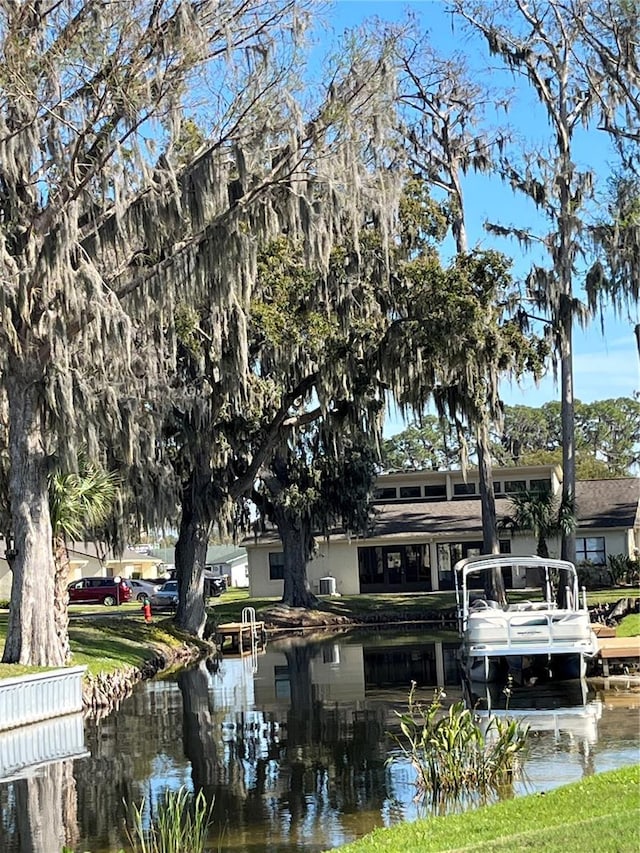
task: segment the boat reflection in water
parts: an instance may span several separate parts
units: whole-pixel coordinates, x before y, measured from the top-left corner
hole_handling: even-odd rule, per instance
[[[559,737],[564,733],[587,744],[595,744],[598,739],[598,724],[602,716],[603,704],[600,699],[589,695],[587,682],[583,679],[563,682],[555,682],[523,688],[505,684],[469,682],[466,686],[465,699],[469,707],[474,710],[482,725],[488,724],[489,720],[494,717],[514,719],[526,725],[532,733],[550,732]]]
[[[576,781],[587,776],[633,762],[633,752],[637,753],[637,721],[638,697],[631,694],[620,696],[620,705],[610,704],[605,695],[592,693],[584,679],[522,687],[472,682],[466,685],[465,696],[468,706],[474,708],[482,728],[486,731],[492,718],[508,718],[527,726],[529,731],[526,758],[520,783],[520,793],[526,793],[547,790]],[[616,736],[631,747],[621,763],[612,762],[607,750],[613,731],[617,728]]]

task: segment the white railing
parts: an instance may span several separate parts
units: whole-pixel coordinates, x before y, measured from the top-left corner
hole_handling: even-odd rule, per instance
[[[493,645],[502,649],[545,644],[551,647],[555,644],[582,643],[589,645],[592,639],[588,616],[584,611],[555,611],[539,612],[531,611],[530,613],[520,612],[516,615],[512,613],[491,613],[471,616],[467,624],[467,641],[471,644],[483,644],[488,654]]]
[[[83,706],[82,693],[82,679],[87,667],[79,666],[8,678],[0,680],[0,732],[48,719],[82,711]]]
[[[76,713],[17,728],[0,733],[0,782],[5,782],[43,765],[71,758],[77,758],[87,755],[84,738],[84,719],[82,713]]]
[[[257,662],[258,644],[259,646],[258,628],[256,620],[256,614],[254,606],[245,606],[242,611],[241,617],[242,625],[250,624],[251,650],[251,657],[253,674],[257,673],[258,666]],[[242,646],[242,636],[240,639],[240,646]]]

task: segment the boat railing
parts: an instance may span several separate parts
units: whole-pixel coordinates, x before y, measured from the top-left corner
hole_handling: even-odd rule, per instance
[[[508,649],[522,646],[528,643],[549,644],[591,640],[591,634],[588,615],[584,610],[539,610],[532,606],[531,609],[520,609],[509,611],[486,609],[477,611],[467,623],[468,641],[473,644],[499,645]]]

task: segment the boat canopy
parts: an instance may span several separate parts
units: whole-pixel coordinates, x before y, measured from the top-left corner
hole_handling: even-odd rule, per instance
[[[493,568],[497,565],[502,566],[507,566],[523,568],[544,568],[564,570],[576,575],[576,570],[574,564],[568,561],[554,558],[545,558],[533,555],[529,556],[523,556],[507,554],[493,554],[463,558],[455,564],[454,571],[457,580],[459,576],[463,579],[470,574]]]

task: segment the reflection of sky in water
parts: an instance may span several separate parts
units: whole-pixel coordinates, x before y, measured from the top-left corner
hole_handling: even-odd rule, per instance
[[[349,842],[372,829],[422,817],[426,809],[416,800],[415,769],[395,751],[397,760],[385,766],[384,761],[395,749],[384,726],[381,735],[385,745],[372,776],[381,779],[382,793],[377,803],[365,774],[372,768],[352,766],[351,772],[363,778],[353,784],[356,800],[346,812],[330,769],[316,767],[312,790],[304,791],[302,814],[293,815],[287,793],[293,761],[302,759],[309,749],[289,745],[288,715],[291,711],[293,677],[288,671],[284,656],[275,649],[252,663],[249,658],[223,661],[219,671],[211,676],[210,688],[214,705],[222,711],[221,739],[224,745],[224,762],[239,758],[243,760],[243,780],[247,790],[255,789],[260,774],[265,810],[265,850],[284,850],[277,840],[288,836],[288,849],[307,850],[329,849]],[[637,714],[638,698],[629,697],[629,706],[606,710],[599,699],[587,698],[587,685],[576,684],[559,696],[539,688],[533,711],[525,706],[507,713],[519,717],[530,726],[530,747],[522,779],[515,786],[516,794],[544,791],[578,780],[591,773],[634,763],[638,760]],[[403,710],[408,690],[384,683],[367,684],[367,678],[375,680],[377,663],[388,681],[400,648],[394,646],[390,664],[379,651],[384,641],[376,637],[373,669],[365,650],[352,642],[333,644],[330,655],[325,647],[313,656],[309,670],[313,696],[326,711],[332,705],[350,708],[354,714],[380,714],[389,727],[394,725],[394,710]],[[267,760],[274,747],[282,744],[287,749],[278,760]],[[421,660],[425,643],[418,652],[414,647],[407,655],[411,661]],[[455,701],[460,693],[450,684],[448,701]],[[429,702],[433,694],[433,688],[423,688],[423,701]],[[574,706],[565,707],[567,695],[576,699]]]
[[[273,642],[259,658],[227,658],[194,671],[191,678],[172,677],[140,685],[122,708],[96,726],[88,724],[86,745],[92,756],[74,763],[79,798],[78,821],[81,848],[98,853],[113,853],[121,819],[123,793],[139,806],[144,798],[146,820],[167,791],[202,785],[217,809],[212,839],[224,849],[268,853],[315,853],[353,841],[373,829],[424,816],[425,809],[415,799],[415,772],[406,760],[385,764],[387,756],[399,750],[388,732],[398,730],[397,711],[405,712],[410,679],[418,681],[421,701],[427,705],[435,693],[430,674],[445,673],[448,704],[462,695],[436,643],[415,637],[407,644],[405,638],[380,632],[363,640],[353,637],[314,646],[311,654]],[[517,793],[549,790],[594,773],[638,762],[640,693],[602,694],[599,700],[573,684],[569,694],[546,696],[542,688],[530,694],[538,708],[511,707],[509,713],[524,717],[532,728],[524,778],[515,785]],[[13,793],[0,787],[1,808],[15,809]],[[504,696],[485,693],[484,708],[499,708]],[[567,695],[579,697],[573,707],[567,707]],[[522,695],[509,700],[521,706]]]

